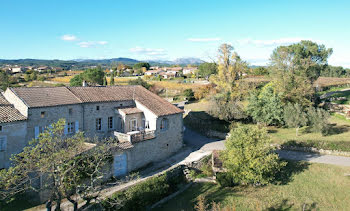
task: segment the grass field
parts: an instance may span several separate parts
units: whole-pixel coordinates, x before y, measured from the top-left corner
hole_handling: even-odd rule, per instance
[[[184,192],[155,210],[165,210],[169,211],[188,210],[194,210],[194,206],[199,196],[203,195],[208,204],[214,201],[222,205],[220,206],[233,207],[237,210],[303,210],[304,203],[306,210],[313,210],[312,207],[316,210],[349,210],[350,204],[350,189],[345,187],[350,187],[350,177],[345,175],[350,173],[350,167],[341,167],[323,164],[316,164],[296,163],[289,167],[299,166],[298,169],[291,173],[288,177],[288,182],[277,184],[272,184],[262,187],[244,187],[240,186],[231,188],[223,188],[218,185],[210,183],[199,183],[194,185]]]
[[[283,128],[269,127],[269,133],[274,143],[283,144],[290,144],[304,146],[312,146],[318,148],[332,150],[350,151],[350,121],[336,115],[331,115],[330,122],[333,126],[331,130],[331,135],[323,136],[319,133],[307,132],[307,127],[301,128],[297,137],[294,128]]]

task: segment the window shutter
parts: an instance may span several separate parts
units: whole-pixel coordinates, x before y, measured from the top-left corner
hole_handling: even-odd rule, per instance
[[[36,140],[39,136],[39,126],[35,126],[35,138]]]
[[[5,136],[0,138],[2,139],[2,142],[1,144],[3,145],[1,146],[3,151],[6,151],[7,147],[7,137]]]
[[[65,125],[64,130],[64,134],[67,135],[68,133],[68,125]]]
[[[79,130],[79,121],[75,121],[75,132],[77,133]]]

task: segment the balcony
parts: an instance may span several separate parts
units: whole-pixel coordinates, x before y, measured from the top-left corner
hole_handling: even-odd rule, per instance
[[[124,143],[122,142],[127,142],[134,143],[146,140],[153,139],[156,137],[155,130],[149,130],[145,131],[135,131],[127,133],[119,133],[121,132],[114,131],[114,135],[119,142]]]

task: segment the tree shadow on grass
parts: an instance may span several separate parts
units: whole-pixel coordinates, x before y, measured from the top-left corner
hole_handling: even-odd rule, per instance
[[[277,185],[285,185],[292,181],[293,181],[293,176],[306,170],[307,170],[310,164],[308,162],[304,161],[299,161],[283,160],[288,163],[287,164],[287,165],[283,167],[279,173],[277,174],[273,183]]]
[[[267,211],[287,211],[292,210],[292,206],[295,204],[291,203],[288,203],[288,199],[283,199],[281,202],[275,205],[268,208],[267,207]]]

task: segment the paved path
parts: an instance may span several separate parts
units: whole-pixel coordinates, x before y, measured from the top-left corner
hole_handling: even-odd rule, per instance
[[[341,156],[327,155],[306,152],[296,151],[278,150],[277,152],[281,158],[289,160],[302,160],[316,163],[320,163],[336,165],[341,166],[350,166],[350,157]],[[195,148],[199,148],[195,153],[202,151],[207,152],[207,151],[211,152],[213,150],[220,150],[225,149],[224,140],[217,140],[208,138],[201,135],[193,131],[187,129],[185,132],[185,143],[189,146]]]

